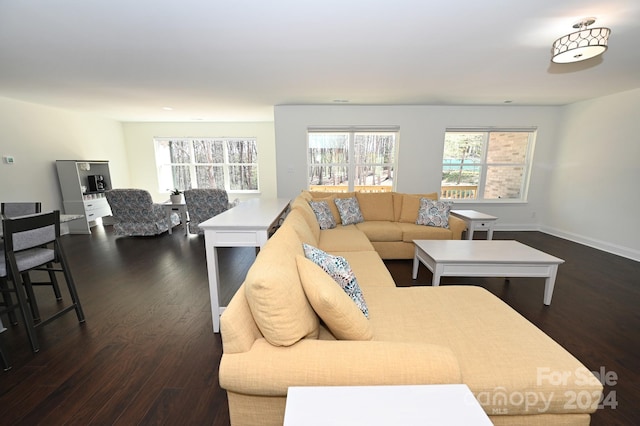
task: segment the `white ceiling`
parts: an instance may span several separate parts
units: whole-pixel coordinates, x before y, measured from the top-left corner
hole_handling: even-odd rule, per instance
[[[508,100],[514,105],[560,105],[640,87],[640,0],[459,0],[455,1],[395,0],[0,0],[0,96],[73,110],[89,112],[124,121],[272,121],[274,104],[331,104],[340,99],[356,105],[496,105]],[[574,30],[571,25],[589,15],[597,18],[596,25],[612,28],[608,49],[602,56],[576,64],[559,65],[550,63],[550,48],[555,39]]]

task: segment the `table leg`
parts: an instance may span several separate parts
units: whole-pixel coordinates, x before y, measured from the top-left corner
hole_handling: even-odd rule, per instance
[[[557,273],[558,265],[552,265],[550,271],[550,275],[545,280],[544,300],[544,304],[548,306],[551,304]]]
[[[172,235],[172,229],[171,218],[172,210],[168,209],[166,211],[166,218],[168,226],[168,234],[171,235]]]
[[[441,275],[443,270],[443,266],[439,264],[438,265],[437,262],[433,268],[432,286],[439,286],[440,282]]]
[[[469,222],[467,228],[467,234],[466,239],[469,240],[473,240],[474,228],[473,223],[471,222]]]
[[[412,277],[413,281],[417,279],[418,270],[419,266],[418,249],[416,246],[413,262]]]
[[[220,319],[221,311],[219,301],[219,288],[218,265],[217,250],[215,246],[209,241],[208,234],[209,231],[205,231],[205,246],[207,265],[209,286],[213,328],[214,333],[218,333],[220,330]]]
[[[493,236],[493,224],[492,224],[490,225],[489,225],[487,233],[487,240],[492,240]]]
[[[185,231],[185,236],[188,236],[188,223],[186,207],[180,210],[182,223]]]

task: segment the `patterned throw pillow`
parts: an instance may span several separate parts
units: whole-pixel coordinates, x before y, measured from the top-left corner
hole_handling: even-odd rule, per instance
[[[330,209],[329,205],[327,201],[309,201],[310,206],[314,212],[320,228],[321,230],[326,229],[331,229],[336,227],[336,222]]]
[[[443,201],[433,200],[426,198],[420,198],[420,207],[416,224],[444,228],[449,228],[448,219],[452,204],[450,201]]]
[[[352,300],[335,282],[328,274],[312,261],[301,255],[296,255],[296,260],[302,286],[306,296],[314,310],[337,339],[342,340],[372,340],[373,332],[370,322]]]
[[[347,294],[354,302],[366,317],[369,318],[368,308],[356,278],[350,266],[344,257],[331,255],[313,246],[303,243],[305,257],[309,259],[322,268],[325,272],[331,276],[334,280]]]
[[[341,219],[343,225],[346,225],[360,223],[364,221],[364,219],[360,209],[358,201],[354,196],[350,198],[336,198],[334,201],[338,209]]]

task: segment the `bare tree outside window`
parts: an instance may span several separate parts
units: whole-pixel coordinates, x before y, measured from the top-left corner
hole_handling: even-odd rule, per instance
[[[309,186],[312,190],[369,191],[392,191],[393,185],[397,132],[308,132],[308,180]]]
[[[258,191],[257,147],[256,138],[202,138],[196,139],[178,138],[174,139],[166,138],[155,138],[156,161],[161,192],[173,188],[184,190],[194,188],[213,188],[224,189],[228,191]]]

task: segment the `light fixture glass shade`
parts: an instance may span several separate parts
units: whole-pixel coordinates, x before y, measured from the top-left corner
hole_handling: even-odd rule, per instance
[[[601,54],[607,50],[608,37],[611,31],[609,28],[600,27],[598,28],[584,29],[564,36],[558,39],[553,43],[552,52],[552,61],[556,63],[567,63],[576,62],[592,58]]]
[[[607,44],[611,30],[608,28],[592,28],[574,32],[562,37],[553,42],[552,54],[553,53],[552,61],[561,64],[565,64],[571,62],[577,62],[592,58],[601,54],[607,49]]]

